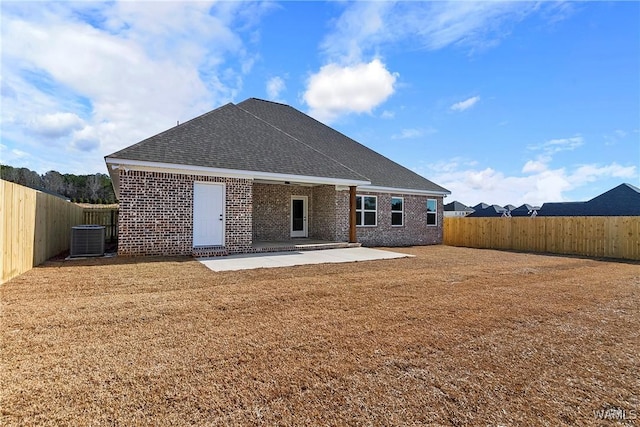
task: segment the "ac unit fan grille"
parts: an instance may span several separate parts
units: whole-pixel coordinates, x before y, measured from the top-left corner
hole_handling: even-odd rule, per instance
[[[105,249],[105,227],[98,225],[81,225],[72,227],[71,245],[70,256],[74,257],[87,256],[103,256]]]

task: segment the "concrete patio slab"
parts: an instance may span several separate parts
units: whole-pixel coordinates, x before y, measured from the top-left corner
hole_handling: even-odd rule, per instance
[[[412,257],[413,255],[362,247],[355,248],[345,248],[310,251],[298,251],[232,255],[223,257],[199,258],[200,262],[210,269],[217,272],[262,268],[287,267],[299,265],[366,261]]]

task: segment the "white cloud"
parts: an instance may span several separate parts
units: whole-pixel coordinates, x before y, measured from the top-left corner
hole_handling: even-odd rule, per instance
[[[573,165],[556,168],[552,168],[553,155],[562,151],[573,151],[584,144],[584,138],[579,136],[551,139],[540,144],[529,146],[530,150],[541,151],[537,158],[526,161],[521,169],[521,175],[510,175],[490,167],[478,168],[478,163],[458,158],[428,166],[424,169],[425,175],[452,191],[452,198],[467,204],[475,205],[479,202],[502,205],[513,204],[517,206],[525,203],[540,205],[546,202],[567,201],[567,193],[589,188],[591,183],[598,181],[614,181],[612,187],[618,184],[621,179],[632,179],[638,176],[637,166],[622,166],[615,162],[606,165],[594,164]],[[590,195],[579,200],[585,200],[596,195],[589,192]]]
[[[327,75],[336,74],[336,68],[345,70],[351,67],[360,67],[373,57],[379,57],[384,49],[400,42],[417,44],[419,48],[435,50],[451,45],[463,46],[472,50],[482,49],[494,45],[508,33],[511,26],[542,6],[533,3],[496,1],[486,2],[384,2],[354,2],[344,3],[344,11],[333,23],[333,27],[321,44],[321,51],[326,57],[326,65],[311,78],[304,99],[311,108],[310,113],[321,119],[331,120],[342,114],[353,112],[370,111],[371,107],[384,102],[394,91],[392,80],[391,90],[378,97],[379,101],[364,100],[365,107],[350,108],[359,101],[349,102],[346,96],[340,97],[331,91]],[[474,97],[453,109],[463,111],[479,101],[480,97]],[[357,94],[360,99],[368,97],[359,90]],[[387,80],[394,75],[385,70]],[[349,89],[339,85],[340,90]]]
[[[60,113],[46,114],[34,118],[29,125],[32,131],[42,136],[49,138],[57,138],[68,135],[74,130],[83,126],[83,120],[75,114],[66,112],[64,113],[58,112]]]
[[[267,81],[266,88],[267,94],[270,100],[274,100],[274,101],[278,100],[280,95],[286,88],[284,80],[280,77],[276,76],[271,78]]]
[[[638,175],[637,166],[623,166],[616,163],[605,165],[591,164],[557,168],[552,168],[545,162],[527,161],[522,169],[523,175],[510,175],[490,167],[478,168],[476,163],[457,159],[451,160],[417,168],[418,172],[453,192],[449,199],[460,201],[468,205],[474,205],[480,202],[503,205],[512,204],[518,206],[524,203],[540,205],[546,202],[568,201],[567,194],[581,190],[589,195],[578,200],[585,200],[596,195],[588,191],[592,182],[599,181],[612,181],[612,188],[623,180],[635,179]]]
[[[454,111],[461,112],[466,110],[472,107],[480,100],[480,96],[475,96],[462,101],[458,102],[452,105],[451,105],[450,109]]]
[[[603,136],[605,146],[611,146],[616,145],[621,142],[625,140],[625,139],[630,133],[626,131],[621,129],[617,129],[612,132],[604,135]]]
[[[451,200],[458,200],[466,204],[474,205],[480,202],[503,205],[509,204],[520,205],[524,203],[540,205],[546,202],[575,201],[588,199],[596,195],[589,192],[584,198],[568,200],[567,194],[575,191],[588,190],[594,181],[612,181],[611,188],[624,180],[635,179],[638,175],[637,166],[624,166],[614,162],[606,165],[596,164],[577,164],[552,168],[553,154],[563,151],[571,151],[583,145],[585,139],[579,136],[568,138],[552,139],[528,148],[543,152],[534,159],[526,160],[521,169],[521,174],[508,174],[490,167],[479,168],[479,163],[457,158],[420,168],[417,171],[453,192]]]
[[[574,172],[571,177],[572,181],[579,184],[593,182],[603,177],[609,177],[625,179],[633,178],[637,176],[637,171],[636,166],[622,166],[614,162],[608,165],[602,166],[592,164],[579,166]]]
[[[416,129],[413,128],[409,129],[402,129],[402,130],[399,134],[395,134],[390,138],[395,139],[410,139],[419,137],[423,135],[424,133],[425,132],[420,129]]]
[[[425,135],[429,135],[433,134],[437,132],[437,130],[433,128],[422,129],[414,128],[407,128],[401,130],[400,134],[395,134],[391,136],[391,139],[399,140],[400,139],[411,139],[418,138]]]
[[[360,63],[349,66],[343,66],[333,63],[323,66],[318,73],[311,75],[307,83],[307,89],[302,98],[310,108],[309,114],[321,120],[330,122],[340,115],[352,113],[369,113],[394,93],[396,80],[399,74],[389,72],[379,59],[375,59],[368,63]]]
[[[527,147],[531,150],[539,150],[544,152],[547,156],[563,151],[571,151],[583,145],[584,143],[584,138],[580,136],[574,136],[576,137],[566,138],[552,139],[540,144]]]
[[[539,173],[544,171],[547,170],[548,166],[547,167],[547,162],[542,159],[538,159],[540,160],[530,160],[526,162],[522,169],[522,173]]]
[[[495,45],[510,32],[511,27],[525,18],[530,14],[543,8],[549,10],[554,9],[547,5],[528,2],[496,1],[475,2],[461,1],[447,2],[359,2],[347,3],[344,12],[335,22],[333,31],[327,35],[321,46],[323,51],[330,59],[350,62],[357,61],[369,54],[376,54],[384,47],[402,40],[416,43],[419,47],[431,50],[436,50],[452,45],[460,46],[474,50],[487,48]]]
[[[380,118],[385,119],[391,119],[395,118],[395,112],[387,110],[386,110],[381,113]]]
[[[27,166],[37,170],[60,169],[54,161],[65,153],[72,154],[65,161],[73,173],[88,173],[104,169],[103,156],[195,116],[233,99],[242,87],[244,74],[249,72],[258,55],[249,53],[239,34],[252,31],[252,25],[269,8],[254,4],[226,2],[199,1],[195,2],[155,2],[151,8],[149,2],[112,2],[42,3],[41,7],[16,2],[2,5],[2,92],[3,113],[1,119],[4,143],[9,146],[19,144],[22,149],[38,153]],[[34,136],[58,137],[60,141],[55,151]],[[91,129],[90,136],[77,132],[84,129]],[[60,115],[71,111],[76,117]]]
[[[394,7],[393,2],[359,2],[349,3],[342,15],[335,22],[335,29],[327,35],[321,46],[322,50],[333,60],[347,63],[360,62],[363,57],[363,50],[368,50],[374,45],[383,41],[389,29],[388,23],[389,13]]]

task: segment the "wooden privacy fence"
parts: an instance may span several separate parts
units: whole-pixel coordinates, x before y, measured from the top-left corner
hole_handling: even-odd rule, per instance
[[[640,217],[636,216],[619,217],[539,217],[453,218],[444,218],[443,244],[457,246],[566,254],[636,260],[640,260]]]
[[[86,208],[83,213],[83,224],[100,225],[105,226],[105,242],[117,242],[117,234],[118,216],[119,212],[117,208]]]
[[[55,255],[62,253],[70,248],[71,230],[73,226],[86,223],[94,217],[85,215],[85,209],[63,199],[0,179],[0,284],[29,270]],[[113,238],[117,232],[117,225],[113,224],[112,228],[107,227],[105,231]],[[98,209],[102,215],[107,216],[102,209]]]

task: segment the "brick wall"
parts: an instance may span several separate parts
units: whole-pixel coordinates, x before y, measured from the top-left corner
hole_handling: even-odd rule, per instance
[[[348,189],[344,190],[340,190],[335,192],[335,207],[336,205],[335,216],[336,227],[335,234],[335,241],[349,241],[350,215],[349,209],[350,201],[350,193]]]
[[[275,241],[290,240],[291,214],[291,196],[308,196],[308,236],[315,239],[331,241],[347,241],[349,226],[349,191],[336,191],[336,187],[332,185],[324,185],[312,187],[289,185],[263,184],[255,183],[253,187],[253,239],[257,241]]]
[[[291,220],[291,196],[308,196],[308,209],[307,224],[310,237],[313,229],[314,219],[314,212],[313,187],[289,185],[265,184],[253,183],[253,239],[257,241],[277,241],[290,240]]]
[[[313,225],[310,230],[310,237],[321,240],[336,241],[336,190],[335,186],[329,185],[315,186],[312,193],[313,203]]]
[[[377,227],[357,227],[357,237],[359,242],[366,246],[400,246],[442,244],[442,228],[443,214],[442,197],[412,196],[399,194],[358,192],[357,195],[370,195],[377,196]],[[391,226],[391,197],[404,197],[404,226]],[[427,226],[427,212],[426,205],[427,199],[436,199],[438,204],[437,219],[437,226]]]
[[[330,186],[307,187],[303,186],[258,184],[246,179],[239,179],[138,171],[128,171],[121,169],[120,173],[120,209],[118,254],[123,255],[193,255],[193,182],[217,182],[225,185],[225,242],[224,253],[252,252],[252,240],[290,240],[291,195],[308,196],[308,225],[309,237],[325,240],[347,241],[349,234],[349,191]],[[377,227],[357,227],[358,241],[367,246],[397,246],[438,244],[442,242],[442,228],[443,214],[441,197],[404,196],[404,225],[399,227],[391,226],[391,194],[358,192],[359,195],[371,194],[378,197]],[[438,200],[437,226],[426,226],[426,202],[429,197]]]
[[[225,185],[226,201],[226,209],[225,246],[228,253],[239,253],[248,251],[251,246],[251,233],[246,231],[252,228],[252,196],[250,180],[140,171],[127,171],[123,169],[119,171],[120,183],[120,205],[118,253],[126,256],[143,255],[191,255],[193,251],[193,185],[195,181],[221,183]]]

